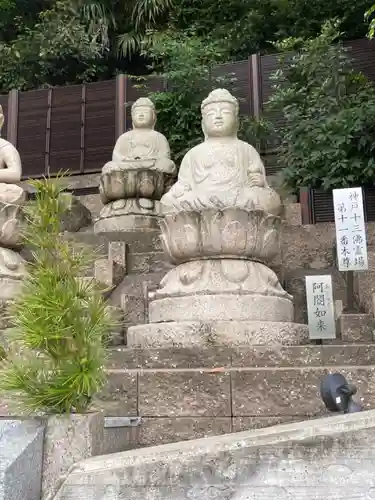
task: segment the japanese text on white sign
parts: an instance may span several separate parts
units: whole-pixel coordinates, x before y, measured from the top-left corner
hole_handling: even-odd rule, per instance
[[[333,339],[336,337],[334,305],[333,301],[332,282],[331,275],[322,275],[318,276],[306,276],[306,290],[308,317],[309,335],[310,339]]]
[[[362,188],[333,189],[333,197],[336,233],[337,253],[338,267],[340,271],[359,271],[368,269],[366,234],[364,216]]]

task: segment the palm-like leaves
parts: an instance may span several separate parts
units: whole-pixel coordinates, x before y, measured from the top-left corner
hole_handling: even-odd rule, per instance
[[[132,0],[128,1],[120,0],[73,0],[73,4],[76,10],[81,14],[83,21],[87,24],[91,34],[95,36],[99,36],[103,44],[108,47],[112,44],[116,46],[111,48],[116,50],[119,56],[130,56],[136,52],[144,44],[148,44],[153,41],[154,35],[153,30],[164,18],[173,6],[173,0]]]

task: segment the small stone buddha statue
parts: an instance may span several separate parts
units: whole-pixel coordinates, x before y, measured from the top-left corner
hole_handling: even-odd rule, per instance
[[[133,129],[121,135],[117,141],[113,151],[112,161],[106,164],[103,169],[103,174],[120,168],[125,170],[138,169],[157,170],[169,174],[173,174],[177,171],[174,163],[171,159],[170,150],[168,142],[164,135],[154,130],[156,122],[156,114],[155,107],[151,100],[147,98],[139,98],[132,106],[131,110]]]
[[[200,211],[207,208],[223,209],[231,206],[248,210],[255,209],[260,209],[270,214],[279,215],[281,208],[281,202],[277,193],[267,185],[264,164],[255,148],[237,137],[239,125],[239,107],[237,99],[225,89],[215,89],[201,104],[202,125],[205,141],[191,149],[183,158],[180,168],[177,183],[161,198],[161,206],[164,214],[182,211]]]
[[[115,145],[111,161],[104,165],[99,183],[99,189],[101,200],[104,206],[94,227],[96,233],[105,233],[119,230],[130,231],[145,228],[158,228],[157,219],[160,215],[160,200],[163,195],[176,180],[176,167],[171,158],[170,148],[167,140],[164,135],[154,130],[156,122],[156,115],[155,106],[149,98],[139,98],[133,105],[131,110],[133,129],[121,135]]]

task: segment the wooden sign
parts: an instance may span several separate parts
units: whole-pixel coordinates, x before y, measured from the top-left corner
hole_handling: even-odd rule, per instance
[[[309,336],[311,340],[326,339],[332,339],[336,338],[335,312],[334,309],[332,280],[331,275],[310,276],[305,276],[308,316]]]
[[[367,245],[365,223],[364,216],[362,188],[346,188],[333,190],[333,197],[335,220],[338,269],[341,271],[359,271],[368,269]]]

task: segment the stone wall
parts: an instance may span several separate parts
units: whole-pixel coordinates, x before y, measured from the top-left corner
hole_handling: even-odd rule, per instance
[[[338,371],[359,388],[356,398],[367,409],[375,408],[375,344],[357,343],[341,345],[314,345],[282,347],[241,346],[237,348],[211,347],[197,349],[180,348],[137,350],[120,347],[112,348],[108,362],[108,385],[95,404],[110,416],[142,417],[139,427],[116,429],[125,449],[157,445],[165,443],[270,426],[280,422],[300,421],[318,417],[327,413],[319,394],[320,381],[328,373]],[[116,431],[107,429],[108,435]]]
[[[375,413],[372,411],[274,427],[267,429],[199,440],[132,452],[120,453],[104,457],[96,457],[75,466],[54,500],[70,500],[75,497],[90,500],[121,500],[125,498],[133,500],[183,500],[187,499],[238,500],[293,500],[326,500],[373,499],[375,494]]]

